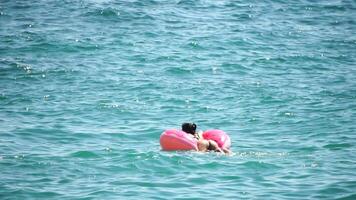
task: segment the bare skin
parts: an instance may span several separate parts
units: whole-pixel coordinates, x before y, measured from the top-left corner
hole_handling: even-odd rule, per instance
[[[202,152],[206,152],[211,150],[217,152],[222,153],[229,154],[232,152],[228,149],[224,148],[220,148],[216,142],[212,140],[198,139],[198,150]],[[203,138],[198,136],[200,134],[198,133],[199,134],[195,134],[196,138]]]

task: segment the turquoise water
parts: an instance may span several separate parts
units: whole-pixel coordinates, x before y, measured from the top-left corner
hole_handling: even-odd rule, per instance
[[[341,1],[332,0],[318,1],[284,1],[144,0],[140,1],[80,0],[19,1],[0,0],[0,199],[268,199],[356,199],[356,65],[356,2],[351,0]],[[214,128],[225,130],[231,136],[233,155],[225,156],[214,153],[178,152],[164,152],[160,150],[159,136],[167,128],[179,128],[181,122],[193,121],[203,130]]]

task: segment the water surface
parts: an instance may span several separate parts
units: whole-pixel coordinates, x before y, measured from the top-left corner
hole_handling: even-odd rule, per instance
[[[259,1],[167,0],[121,1],[99,0],[81,1],[77,0],[21,1],[1,0],[0,5],[0,199],[271,199],[356,199],[356,181],[356,135],[356,73],[355,69],[356,47],[355,1]],[[194,121],[201,130],[216,128],[226,131],[232,139],[233,156],[224,156],[213,153],[204,154],[195,152],[160,152],[159,136],[167,128],[179,128],[181,122]]]

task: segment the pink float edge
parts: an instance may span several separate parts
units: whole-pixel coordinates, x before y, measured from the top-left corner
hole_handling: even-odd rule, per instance
[[[180,130],[172,129],[168,129],[162,133],[160,139],[160,143],[162,150],[169,151],[189,150],[193,150],[197,151],[198,149],[196,140],[188,134]],[[179,140],[178,141],[180,142],[173,142],[175,141]]]

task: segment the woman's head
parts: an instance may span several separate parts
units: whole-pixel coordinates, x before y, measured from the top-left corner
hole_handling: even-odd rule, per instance
[[[196,126],[197,128],[196,124],[192,123],[183,123],[182,126],[182,131],[186,132],[187,133],[193,134],[193,136],[196,132]]]

